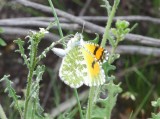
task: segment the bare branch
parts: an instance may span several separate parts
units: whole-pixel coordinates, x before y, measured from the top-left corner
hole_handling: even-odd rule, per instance
[[[147,55],[160,56],[160,50],[159,48],[155,48],[142,46],[130,45],[131,46],[124,45],[120,45],[119,47],[118,45],[117,51],[118,53],[123,54],[138,54]],[[16,34],[18,39],[19,35],[22,36],[26,37],[24,36],[28,35],[28,31],[31,29],[18,28],[6,27],[2,27],[3,31],[2,36],[5,35],[3,36],[13,35],[15,37]],[[58,36],[54,34],[54,35],[50,33],[48,34],[46,34],[45,38],[53,42],[54,41],[58,40],[59,38],[60,40],[59,36]],[[35,31],[34,29],[33,31]]]
[[[55,79],[57,75],[53,75],[55,76],[51,77],[51,79],[48,85],[48,88],[46,89],[46,93],[42,102],[43,102],[42,105],[43,109],[45,107],[51,92],[52,87],[54,86],[53,83],[54,83],[56,79]],[[53,70],[52,71],[52,75],[53,73],[56,74],[58,73],[61,62],[61,58],[60,60],[59,58],[55,65]],[[53,78],[54,78],[54,79],[53,80]]]
[[[22,17],[18,18],[12,18],[2,19],[0,20],[1,22],[12,21],[18,20],[21,21],[26,21],[28,20],[31,21],[29,20],[34,21],[40,21],[51,22],[55,21],[55,18],[53,17]],[[63,23],[68,22],[66,23],[70,22],[70,21],[64,18],[60,17],[59,20]]]
[[[131,41],[137,43],[148,45],[153,46],[160,46],[160,39],[156,39],[151,37],[148,37],[136,34],[137,35],[133,34],[127,34],[125,38],[126,40]]]
[[[155,18],[147,16],[131,15],[129,16],[116,16],[112,19],[115,21],[119,20],[120,18],[120,20],[135,21],[146,21],[151,22],[156,24],[160,24],[160,20],[159,18]],[[9,20],[27,20],[25,19],[30,20],[37,20],[42,21],[51,22],[55,21],[54,17],[26,17],[22,18],[15,18],[5,19],[1,19],[1,21],[6,20],[4,21]],[[108,19],[108,17],[104,16],[77,16],[77,17],[88,21],[95,22],[106,22]],[[69,22],[70,24],[71,21],[62,17],[59,17],[60,22],[64,23],[68,22],[67,23]]]
[[[116,16],[112,19],[115,21],[119,20],[134,21],[146,21],[151,22],[156,24],[160,24],[160,19],[159,18],[155,18],[147,16],[132,15],[128,15],[130,16]],[[108,21],[108,17],[104,16],[80,16],[79,18],[89,21],[96,22],[94,21],[99,22],[106,22],[107,19]]]
[[[119,47],[118,45],[117,51],[118,53],[123,54],[138,54],[147,55],[160,56],[160,50],[159,48],[155,48],[142,46],[130,45],[131,46],[124,45],[120,45]],[[6,27],[2,27],[3,31],[2,35],[5,35],[3,36],[8,35],[6,36],[11,35],[13,35],[14,37],[16,34],[18,39],[19,35],[22,36],[26,37],[24,36],[28,35],[28,31],[31,29],[18,28]],[[58,40],[59,38],[59,36],[58,36],[54,34],[54,35],[50,33],[48,34],[46,34],[45,38],[53,42],[54,41]],[[33,31],[35,31],[34,29]]]
[[[57,15],[62,16],[65,18],[70,20],[74,22],[75,23],[77,23],[83,26],[84,22],[85,23],[85,27],[89,29],[91,29],[94,33],[98,32],[96,33],[103,33],[104,28],[94,24],[86,21],[75,16],[60,10],[56,9]],[[17,2],[28,7],[30,7],[40,11],[52,14],[51,8],[47,6],[42,5],[40,4],[25,0],[15,0],[15,2]],[[97,28],[100,30],[99,32],[97,29]]]
[[[92,0],[87,0],[84,6],[81,11],[80,10],[79,16],[83,16],[85,13]]]
[[[27,17],[25,21],[19,18],[20,19],[16,18],[18,19],[10,19],[0,20],[0,26],[19,26],[26,27],[24,26],[32,27],[34,26],[40,28],[38,27],[42,27],[46,28],[49,24],[49,22],[39,21],[34,21],[30,18],[28,21]],[[129,34],[126,37],[126,39],[130,41],[139,43],[144,44],[155,46],[160,46],[160,41],[158,40],[153,39],[155,38],[151,38],[139,35]],[[63,24],[62,22],[61,26],[63,29],[72,30],[76,30],[80,29],[80,26],[77,24]],[[55,26],[51,27],[54,29],[57,29],[57,27]],[[92,32],[91,30],[90,32]],[[145,41],[144,39],[145,37]]]
[[[99,26],[97,25],[84,20],[72,15],[60,10],[56,9],[56,11],[59,16],[63,16],[64,18],[68,19],[73,22],[76,23],[77,23],[83,26],[84,22],[85,23],[85,27],[88,29],[89,29],[94,33],[98,33],[103,34],[104,30],[104,27]],[[127,36],[126,34],[126,38],[125,36],[126,40],[127,40],[135,42],[139,42],[139,43],[147,45],[160,46],[160,41],[159,39],[147,37],[139,35],[132,34],[128,34]],[[49,7],[39,4],[25,0],[14,0],[17,2],[28,7],[30,7],[43,12],[51,13],[51,11],[50,7]],[[151,42],[153,43],[150,43]]]
[[[160,57],[160,49],[159,48],[147,47],[143,46],[129,45],[119,45],[117,48],[116,52],[122,54],[132,54],[130,55],[134,54],[145,55],[150,55],[158,57]]]
[[[3,31],[3,33],[1,33],[3,37],[4,34],[4,36],[13,35],[15,39],[15,35],[16,35],[18,39],[20,37],[18,36],[23,36],[24,37],[28,35],[30,30],[31,29],[20,28],[6,27],[1,27]],[[56,41],[61,38],[55,34],[54,35],[50,33],[49,33],[47,34],[46,34],[45,38],[53,42],[54,41]],[[33,30],[31,31],[35,31],[37,30]]]
[[[160,62],[160,56],[159,58],[155,57],[157,58],[153,57],[155,58],[149,59],[148,59],[146,64],[145,61],[146,63],[146,58],[144,58],[137,63],[130,67],[126,69],[119,71],[121,72],[116,73],[116,78],[117,76],[119,80],[120,78],[120,81],[124,79],[125,78],[121,78],[127,74],[131,73],[140,68],[143,68],[147,66],[152,65],[159,64]]]
[[[51,117],[54,118],[60,114],[61,113],[70,108],[71,108],[76,105],[77,102],[75,97],[73,97],[69,99],[63,103],[62,103],[56,108],[51,111]],[[88,90],[83,92],[79,95],[79,100],[82,101],[80,100],[85,100],[86,99],[88,94]]]
[[[0,26],[16,26],[20,27],[18,26],[27,27],[25,26],[32,27],[39,27],[37,28],[41,27],[46,28],[49,26],[50,22],[39,21],[27,20],[28,19],[24,20],[15,20],[11,19],[13,20],[0,20]],[[81,27],[77,24],[68,24],[62,23],[61,26],[63,29],[72,30],[77,30]],[[57,29],[57,26],[53,26],[52,29]]]

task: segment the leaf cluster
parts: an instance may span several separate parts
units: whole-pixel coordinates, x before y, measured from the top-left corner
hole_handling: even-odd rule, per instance
[[[6,87],[5,92],[8,92],[8,96],[11,98],[12,98],[11,108],[12,107],[14,106],[19,112],[22,118],[22,110],[21,105],[20,107],[18,100],[19,102],[20,96],[16,94],[16,92],[12,86],[12,84],[13,82],[9,80],[9,75],[4,75],[4,76],[0,81],[0,82],[5,81],[6,83]]]
[[[24,47],[25,42],[23,40],[19,39],[15,40],[14,42],[18,44],[19,49],[15,51],[18,52],[19,52],[24,60],[24,63],[27,67],[29,71],[27,81],[28,82],[25,91],[25,99],[21,99],[20,101],[20,98],[17,94],[16,96],[16,91],[12,87],[12,83],[8,78],[10,77],[5,75],[0,81],[5,81],[6,83],[6,87],[5,92],[8,92],[9,98],[10,96],[13,100],[11,106],[15,106],[18,110],[20,114],[21,118],[30,119],[42,119],[46,118],[43,115],[43,109],[40,105],[39,101],[40,101],[39,97],[40,81],[42,80],[42,76],[45,70],[45,66],[43,65],[38,65],[38,62],[44,57],[45,57],[47,52],[52,48],[51,46],[54,46],[54,43],[48,48],[46,48],[45,52],[39,56],[37,56],[38,48],[38,46],[41,40],[47,32],[45,29],[41,28],[40,27],[40,31],[38,32],[31,31],[29,36],[28,34],[27,38],[29,39],[28,43],[29,43],[28,51],[29,49],[29,54],[27,57],[27,53],[26,55]],[[35,80],[32,79],[36,78],[35,79]]]
[[[160,99],[159,97],[156,101],[152,101],[151,103],[153,107],[160,108]],[[160,112],[156,113],[158,114],[152,113],[152,118],[150,119],[160,119]]]
[[[124,21],[118,20],[116,23],[116,27],[114,28],[110,28],[114,14],[115,10],[116,9],[119,2],[118,0],[115,0],[113,7],[112,8],[107,0],[104,0],[105,4],[102,6],[105,7],[107,9],[108,15],[109,16],[107,24],[105,34],[104,32],[103,38],[102,40],[108,39],[111,46],[111,51],[109,54],[109,56],[108,61],[104,62],[103,64],[103,68],[105,72],[106,77],[106,81],[110,83],[104,84],[99,90],[97,87],[98,91],[97,100],[93,102],[97,102],[92,108],[94,109],[91,115],[91,118],[96,119],[105,119],[103,118],[109,119],[111,114],[111,112],[116,103],[117,97],[117,95],[123,90],[120,88],[120,84],[117,85],[113,83],[113,81],[115,78],[115,76],[114,75],[110,75],[111,71],[115,70],[116,68],[112,63],[121,56],[115,52],[116,49],[119,43],[119,42],[123,41],[124,38],[126,34],[128,34],[131,30],[129,27],[129,22],[122,20]],[[103,98],[101,98],[101,94],[108,95]],[[103,44],[103,41],[102,42]]]

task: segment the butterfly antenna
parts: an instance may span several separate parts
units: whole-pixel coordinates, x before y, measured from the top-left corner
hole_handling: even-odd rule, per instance
[[[85,22],[84,21],[82,29],[81,34],[83,34]]]

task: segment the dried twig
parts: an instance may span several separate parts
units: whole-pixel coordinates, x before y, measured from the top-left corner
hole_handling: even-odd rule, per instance
[[[160,57],[160,49],[159,48],[147,47],[143,46],[129,45],[119,45],[117,48],[116,52],[122,54],[135,54],[146,55],[150,55]]]
[[[75,16],[65,12],[58,9],[56,9],[56,11],[57,15],[62,16],[65,18],[70,20],[74,22],[75,23],[79,23],[77,24],[83,25],[85,22],[85,27],[89,29],[92,29],[93,32],[102,33],[104,28],[94,24],[86,21]],[[15,2],[19,3],[28,7],[30,7],[40,11],[52,14],[51,8],[40,4],[25,0],[15,0]],[[101,31],[97,31],[97,27],[98,29]]]
[[[18,38],[20,37],[18,36],[23,36],[24,37],[28,35],[30,30],[30,29],[23,28],[19,28],[7,27],[0,27],[3,29],[3,33],[2,34],[4,37],[10,35],[14,36],[14,39],[16,35],[17,37]],[[54,41],[58,41],[56,40],[60,39],[58,35],[57,37],[57,35],[52,33],[53,34],[49,33],[45,35],[45,38],[53,42]],[[33,30],[31,31],[35,31],[37,30]]]
[[[24,20],[15,20],[11,19],[13,20],[5,20],[7,21],[3,20],[0,20],[0,26],[18,26],[19,27],[20,26],[27,27],[25,26],[30,27],[39,27],[37,28],[41,27],[45,28],[49,26],[50,22],[40,21],[26,20],[22,21]],[[63,29],[72,30],[76,30],[80,28],[78,24],[68,24],[62,23],[61,26]],[[53,26],[52,29],[57,29],[57,27],[55,26]]]
[[[25,20],[15,19],[7,19],[5,20],[0,20],[0,26],[19,26],[17,27],[21,26],[26,27],[24,26],[32,27],[34,26],[39,28],[40,27],[47,27],[49,24],[49,22],[39,21],[39,20],[37,21],[29,19],[30,20],[23,21]],[[139,35],[128,34],[126,38],[127,40],[138,43],[149,45],[156,46],[160,46],[160,41],[158,40],[153,39],[155,38],[151,38]],[[61,24],[61,26],[63,29],[72,30],[77,30],[81,27],[77,24]],[[56,29],[58,28],[55,26],[51,28]],[[145,41],[144,39],[145,37]]]
[[[84,20],[72,15],[60,10],[56,9],[56,11],[59,16],[63,16],[65,18],[70,20],[75,23],[77,23],[81,25],[83,25],[85,22],[85,26],[88,30],[89,29],[94,33],[98,33],[103,34],[104,30],[104,27],[99,26],[97,25]],[[160,46],[160,40],[158,39],[147,37],[146,37],[139,35],[131,34],[126,35],[126,40],[128,40],[132,39],[131,41],[137,40],[136,41],[136,42],[139,41],[139,43],[149,45]],[[51,11],[50,7],[49,7],[36,3],[25,0],[15,0],[15,2],[19,3],[26,6],[31,7],[40,11],[47,12],[47,13],[51,13]]]
[[[112,19],[115,21],[119,20],[119,19],[123,20],[132,21],[144,21],[151,22],[156,24],[160,24],[160,20],[159,18],[155,18],[148,16],[131,15],[130,15],[128,16],[116,16]],[[29,20],[33,20],[46,21],[50,22],[55,21],[54,17],[26,17],[22,18],[15,18],[5,19],[1,19],[1,21],[12,20],[27,20],[25,21]],[[108,17],[104,16],[76,16],[79,18],[83,19],[87,21],[96,22],[106,22],[108,19]],[[59,19],[61,23],[66,22],[64,23],[68,22],[67,23],[69,22],[70,24],[71,21],[65,18],[61,17],[59,17]]]
[[[6,115],[0,103],[0,118],[5,119],[7,119]]]
[[[140,54],[147,55],[160,56],[160,49],[156,48],[141,46],[133,46],[135,45],[130,46],[124,45],[120,45],[119,47],[118,45],[117,51],[118,53],[123,54]],[[4,31],[2,35],[5,35],[3,36],[8,35],[6,36],[11,35],[15,35],[13,36],[17,35],[18,36],[17,38],[20,36],[18,35],[24,36],[28,35],[28,33],[29,29],[19,28],[6,27],[2,27],[3,31]],[[46,34],[45,38],[53,42],[54,41],[58,40],[59,38],[59,36],[58,36],[54,34],[54,35],[50,33],[48,34]]]
[[[131,46],[124,45],[120,45],[119,47],[118,45],[117,51],[118,53],[123,54],[140,54],[147,55],[160,56],[160,50],[159,48],[147,47],[143,46],[129,45]],[[13,36],[17,35],[18,36],[17,38],[20,36],[18,35],[24,36],[28,35],[28,33],[29,29],[21,28],[4,27],[3,27],[2,28],[4,32],[1,34],[5,36],[5,35],[9,36],[7,35],[13,35]],[[59,38],[59,36],[58,36],[54,34],[54,35],[50,33],[48,34],[46,34],[45,38],[53,42],[54,41],[58,40]]]
[[[156,39],[151,37],[148,37],[140,35],[131,34],[127,34],[125,38],[126,40],[131,41],[137,43],[144,44],[145,45],[156,46],[160,46],[160,39]]]
[[[119,20],[136,21],[146,21],[151,22],[156,24],[160,24],[160,19],[159,18],[155,18],[148,16],[144,16],[134,15],[131,15],[127,16],[115,16],[113,19],[114,21]],[[94,21],[99,22],[107,22],[105,21],[109,18],[105,16],[82,16],[79,18],[85,19],[83,20],[91,21],[96,22]]]
[[[54,118],[60,114],[61,113],[70,108],[74,107],[75,106],[77,102],[75,97],[73,97],[71,98],[66,101],[62,103],[56,108],[51,111],[51,117]],[[79,97],[80,101],[83,100],[85,100],[86,99],[88,94],[88,90],[86,91],[85,91],[81,93],[80,93]]]
[[[40,21],[51,22],[55,21],[55,18],[53,17],[21,17],[19,18],[10,18],[4,19],[0,19],[0,22],[15,21],[15,20],[24,21]],[[67,23],[65,22],[70,23],[72,23],[70,21],[64,18],[60,17],[59,19],[61,22],[62,23]]]
[[[50,95],[53,84],[53,81],[54,83],[56,79],[55,79],[57,76],[58,75],[54,75],[54,78],[53,76],[54,79],[53,79],[51,78],[50,82],[49,82],[47,90],[46,88],[46,93],[43,100],[42,107],[45,107],[48,99]],[[56,63],[54,68],[52,72],[55,74],[59,74],[58,73],[58,72],[61,62],[60,58]]]
[[[79,16],[83,16],[85,13],[90,4],[92,0],[87,0],[84,6],[81,11],[80,10]]]
[[[154,58],[156,57],[153,58],[148,60],[146,64],[145,61],[146,63],[146,58],[143,59],[137,63],[132,66],[117,73],[116,72],[116,77],[118,77],[118,79],[122,80],[124,79],[120,79],[127,74],[128,74],[140,68],[145,67],[151,65],[159,64],[160,62],[160,58],[156,58],[158,57]]]

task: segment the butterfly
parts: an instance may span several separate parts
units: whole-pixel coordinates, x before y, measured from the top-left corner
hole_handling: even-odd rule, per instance
[[[74,37],[70,39],[68,43],[67,42],[67,47],[65,50],[58,48],[52,48],[53,52],[63,58],[62,61],[59,71],[59,75],[61,80],[72,88],[78,88],[84,84],[91,87],[92,86],[98,86],[104,84],[105,80],[105,75],[102,65],[104,61],[107,61],[108,57],[108,52],[103,48],[97,44],[88,41],[84,41],[83,38],[82,34],[78,33],[76,33]]]

